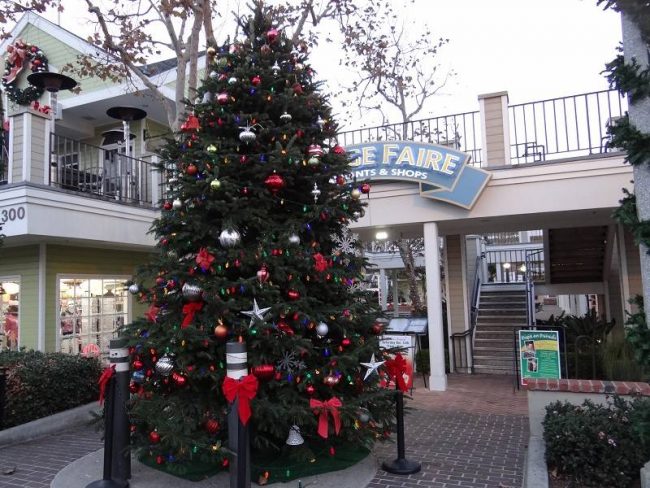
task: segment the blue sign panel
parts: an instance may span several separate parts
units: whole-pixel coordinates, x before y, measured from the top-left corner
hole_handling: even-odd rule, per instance
[[[482,169],[468,166],[470,155],[447,147],[432,144],[403,141],[387,141],[352,145],[345,148],[352,158],[351,173],[356,179],[373,181],[390,180],[399,180],[419,183],[421,196],[441,200],[467,209],[471,208],[490,177],[490,173]]]

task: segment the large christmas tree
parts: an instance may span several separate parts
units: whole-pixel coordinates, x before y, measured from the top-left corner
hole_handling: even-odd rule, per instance
[[[132,347],[132,413],[134,442],[145,458],[172,469],[192,463],[227,464],[225,451],[220,448],[227,436],[225,417],[229,405],[221,391],[225,375],[225,346],[228,341],[246,342],[250,370],[260,383],[252,403],[252,445],[258,452],[301,453],[312,460],[325,450],[331,458],[347,446],[367,446],[389,434],[393,427],[392,392],[380,387],[378,369],[382,357],[377,336],[382,330],[375,321],[377,307],[368,293],[360,290],[364,264],[358,244],[346,227],[362,213],[361,195],[369,188],[347,179],[349,159],[336,141],[337,129],[325,96],[318,91],[304,42],[296,45],[273,25],[273,12],[259,2],[251,16],[238,20],[243,38],[217,49],[208,49],[208,75],[195,104],[188,104],[188,116],[176,141],[170,142],[164,150],[164,168],[171,175],[161,217],[153,224],[159,251],[150,264],[144,266],[131,290],[151,304],[147,316],[124,328]]]

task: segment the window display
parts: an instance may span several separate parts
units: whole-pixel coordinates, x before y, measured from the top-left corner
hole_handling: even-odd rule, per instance
[[[0,278],[0,350],[18,350],[19,338],[19,305],[20,283],[17,278],[13,279]]]
[[[59,278],[59,284],[60,348],[62,352],[92,356],[108,353],[110,339],[115,337],[117,329],[128,321],[128,294],[124,283],[129,277],[100,277],[96,278]]]

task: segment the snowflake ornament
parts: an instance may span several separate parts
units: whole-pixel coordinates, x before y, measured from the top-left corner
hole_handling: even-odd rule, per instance
[[[341,235],[332,234],[331,238],[335,245],[335,252],[337,255],[342,254],[352,254],[355,256],[361,256],[361,250],[358,244],[359,235],[354,233],[350,232],[349,228],[345,227]]]

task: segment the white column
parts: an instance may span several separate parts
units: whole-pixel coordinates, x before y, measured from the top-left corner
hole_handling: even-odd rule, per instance
[[[380,294],[380,305],[382,310],[386,310],[388,301],[387,292],[388,292],[387,279],[386,272],[384,268],[380,268],[379,273],[379,283],[378,283]]]
[[[398,280],[398,272],[397,268],[392,270],[393,284],[393,298],[392,296],[393,304],[393,317],[397,318],[399,313],[399,302],[398,297],[399,299]]]
[[[445,370],[444,341],[448,339],[443,336],[443,325],[440,266],[440,256],[438,240],[438,230],[436,222],[424,223],[425,266],[427,291],[428,326],[430,361],[430,369],[429,390],[434,391],[445,391],[447,387],[447,380]]]

